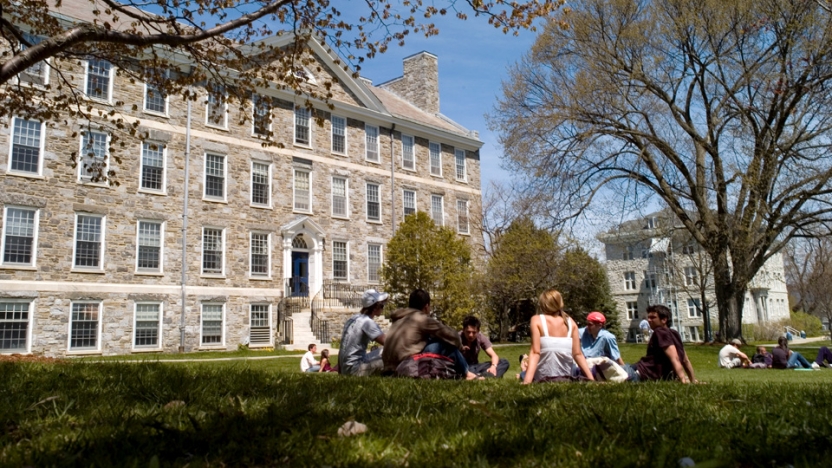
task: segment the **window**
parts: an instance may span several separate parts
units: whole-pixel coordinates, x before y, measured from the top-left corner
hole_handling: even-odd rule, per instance
[[[252,176],[251,183],[251,204],[266,207],[271,207],[270,196],[271,189],[270,184],[271,178],[270,173],[271,165],[266,163],[252,162],[251,167],[251,172]]]
[[[270,308],[270,304],[250,304],[250,332],[249,343],[253,346],[268,346],[272,343],[271,339],[272,335],[271,331]]]
[[[348,184],[346,178],[334,177],[332,179],[332,215],[336,217],[348,217],[347,206],[347,188]]]
[[[224,271],[223,269],[224,263],[224,230],[215,228],[203,228],[202,272],[204,274],[222,275]]]
[[[253,134],[261,136],[268,136],[271,130],[271,106],[272,106],[270,98],[255,94],[252,99],[253,111]]]
[[[406,169],[415,170],[414,142],[414,137],[406,135],[401,135],[402,149],[402,167]]]
[[[31,302],[9,301],[0,301],[0,353],[24,353],[29,352],[28,341],[30,314]]]
[[[636,288],[636,283],[635,272],[630,271],[632,272],[624,272],[625,288],[627,290],[635,290]]]
[[[366,183],[366,199],[367,203],[366,210],[367,219],[371,221],[381,221],[380,197],[378,184],[370,183]]]
[[[224,337],[224,328],[223,324],[224,320],[224,304],[202,304],[201,325],[201,336],[200,343],[203,345],[217,345],[222,346]]]
[[[381,256],[381,245],[377,244],[368,244],[368,281],[376,284],[379,280],[379,273],[381,266],[382,257]]]
[[[163,227],[163,222],[153,221],[138,221],[138,228],[137,251],[137,271],[142,272],[162,272],[162,267]]]
[[[89,182],[96,181],[101,178],[106,177],[107,173],[108,159],[108,148],[109,138],[107,134],[95,132],[84,132],[82,137],[80,162],[79,167],[79,179],[83,182]]]
[[[430,165],[430,171],[431,175],[441,176],[442,174],[441,149],[441,145],[437,143],[431,142],[429,143]]]
[[[225,87],[216,85],[208,89],[208,95],[206,109],[206,125],[223,128],[227,128],[227,100],[225,91]]]
[[[161,88],[150,82],[145,82],[144,89],[144,110],[147,111],[167,115],[167,96]],[[160,73],[159,79],[167,79],[168,75],[167,69]]]
[[[294,170],[294,209],[298,211],[307,212],[311,212],[310,180],[310,172],[299,170]]]
[[[69,351],[98,350],[99,346],[98,334],[99,335],[100,314],[101,302],[73,302],[71,307]]]
[[[646,221],[646,229],[654,229],[658,227],[658,218],[656,217],[648,217]]]
[[[695,286],[697,283],[697,272],[695,267],[684,267],[685,279],[685,286]]]
[[[623,254],[623,260],[633,260],[634,258],[634,247],[631,245],[629,245],[625,247]]]
[[[683,254],[694,254],[696,251],[696,245],[694,241],[689,241],[683,246],[682,251]]]
[[[270,277],[270,237],[268,233],[260,233],[252,232],[250,235],[250,276],[257,277],[266,278]]]
[[[147,348],[156,349],[161,348],[160,333],[162,313],[162,303],[136,303],[135,308],[134,341],[134,348]]]
[[[439,195],[431,195],[431,216],[434,222],[439,226],[443,226],[444,224],[443,196]]]
[[[403,211],[405,217],[416,212],[416,191],[404,189],[403,192]]]
[[[461,181],[467,181],[466,158],[465,151],[461,149],[456,149],[455,152],[456,180]]]
[[[657,287],[657,277],[656,273],[649,273],[645,270],[644,275],[645,280],[644,283],[646,289],[655,290]]]
[[[226,160],[225,156],[212,154],[205,154],[205,170],[204,193],[204,198],[208,199],[225,200],[225,179],[226,167],[225,169]]]
[[[637,301],[634,301],[630,302],[626,302],[627,314],[627,318],[631,320],[633,319],[637,319],[638,317],[638,303]]]
[[[21,173],[37,175],[41,173],[41,166],[43,147],[43,131],[44,125],[40,122],[18,118],[13,118],[13,132],[11,145],[10,160],[8,171],[14,173]]]
[[[38,209],[6,206],[4,216],[2,246],[3,254],[2,261],[3,265],[17,265],[34,266],[36,258],[36,236],[38,221]]]
[[[157,143],[147,142],[143,142],[142,147],[141,170],[141,179],[140,186],[142,190],[161,192],[165,192],[165,159],[166,149],[164,145]]]
[[[348,280],[348,248],[346,242],[338,241],[333,241],[333,264],[332,266],[334,279],[344,280]]]
[[[20,82],[29,83],[39,85],[46,85],[48,82],[48,72],[49,68],[45,60],[37,63],[29,67],[18,75]],[[28,33],[23,33],[23,37],[29,44],[33,45],[38,44],[42,40],[41,38]],[[25,50],[26,46],[21,43],[20,46],[21,50]]]
[[[294,140],[295,144],[309,146],[311,141],[310,134],[310,110],[303,107],[299,107],[295,109],[295,125]]]
[[[112,65],[105,60],[97,59],[91,59],[87,61],[86,74],[86,83],[85,88],[87,97],[103,100],[109,102],[111,98],[112,70]]]
[[[458,233],[465,234],[469,234],[468,208],[468,200],[457,200],[457,206],[458,228]]]
[[[85,268],[102,269],[103,265],[104,225],[105,218],[102,216],[76,214],[76,221],[75,244],[74,260],[73,265],[77,268]]]
[[[693,318],[702,317],[701,304],[700,299],[694,299],[690,298],[687,300],[688,312],[688,317]]]
[[[341,117],[333,116],[331,117],[332,133],[332,153],[346,154],[346,119]]]
[[[365,136],[366,152],[365,156],[368,161],[379,162],[379,127],[369,125],[365,125]]]

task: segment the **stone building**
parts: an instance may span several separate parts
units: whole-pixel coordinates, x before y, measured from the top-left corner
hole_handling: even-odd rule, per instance
[[[270,89],[253,99],[254,125],[229,117],[228,105],[197,89],[202,97],[190,110],[184,99],[161,96],[143,83],[132,83],[105,61],[51,62],[26,78],[36,86],[48,83],[51,66],[73,77],[91,107],[116,108],[129,120],[138,120],[143,139],[129,140],[120,155],[118,187],[95,183],[69,160],[72,152],[95,154],[92,163],[110,162],[109,136],[78,121],[50,124],[13,117],[0,126],[0,146],[9,152],[0,162],[2,222],[0,226],[0,352],[54,356],[150,352],[236,349],[240,343],[264,347],[326,340],[339,333],[344,314],[355,313],[359,291],[378,284],[386,244],[405,215],[421,209],[469,240],[475,248],[483,244],[482,234],[468,218],[481,207],[479,136],[439,113],[438,57],[425,51],[404,59],[404,76],[377,86],[344,70],[330,49],[316,42],[310,43],[317,66],[306,69],[309,85],[332,79],[332,109],[322,104],[310,112],[293,92]],[[268,116],[277,146],[263,147],[256,133]],[[73,1],[65,1],[63,15],[72,15]],[[276,46],[293,39],[286,35],[273,39]],[[323,117],[324,127],[316,125],[313,116]]]
[[[655,213],[644,218],[624,223],[614,229],[596,236],[605,245],[606,271],[623,330],[627,330],[627,341],[637,340],[639,323],[646,317],[646,307],[651,304],[665,304],[672,310],[674,327],[686,341],[703,341],[704,311],[710,316],[712,329],[718,329],[717,311],[712,268],[708,258],[679,226],[675,226],[673,218],[664,213]],[[760,324],[777,321],[789,317],[788,295],[786,287],[782,254],[772,256],[749,284],[743,309],[743,324]]]

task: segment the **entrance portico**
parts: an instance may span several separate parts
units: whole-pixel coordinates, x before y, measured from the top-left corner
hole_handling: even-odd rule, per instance
[[[283,256],[282,268],[284,283],[291,285],[287,294],[313,297],[321,289],[323,281],[323,262],[322,255],[325,238],[325,234],[319,225],[308,217],[302,216],[281,227]]]

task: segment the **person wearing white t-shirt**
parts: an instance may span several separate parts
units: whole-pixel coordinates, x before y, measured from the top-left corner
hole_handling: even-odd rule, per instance
[[[314,355],[317,350],[315,344],[310,344],[307,351],[302,358],[300,363],[302,372],[318,372],[320,369],[319,361],[315,360]]]
[[[719,367],[728,369],[735,368],[747,367],[750,365],[750,361],[746,354],[745,354],[738,349],[742,346],[742,342],[738,339],[732,339],[729,344],[727,344],[720,350],[718,360]]]

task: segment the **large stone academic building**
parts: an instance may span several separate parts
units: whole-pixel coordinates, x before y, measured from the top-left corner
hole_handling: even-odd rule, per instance
[[[162,96],[144,83],[132,83],[105,61],[51,62],[29,70],[19,78],[33,87],[49,83],[54,67],[73,77],[91,107],[116,110],[139,123],[140,135],[119,150],[120,164],[111,160],[110,136],[83,121],[49,124],[12,116],[0,129],[0,146],[8,152],[0,161],[2,219],[0,249],[0,352],[55,356],[175,351],[184,343],[184,350],[235,349],[240,343],[266,347],[292,342],[292,336],[317,325],[323,312],[291,321],[286,302],[302,296],[308,309],[314,298],[330,298],[330,291],[354,292],[377,284],[387,242],[406,215],[420,209],[469,240],[474,248],[482,246],[482,234],[469,219],[481,209],[479,136],[439,113],[438,58],[427,51],[405,58],[403,76],[376,86],[345,71],[325,45],[310,43],[317,65],[306,70],[307,85],[333,80],[332,110],[321,102],[311,113],[291,91],[265,90],[253,99],[252,121],[240,125],[221,100],[204,97],[193,105],[189,119],[185,100]],[[116,170],[120,186],[95,183],[84,170],[71,164],[71,153],[95,155],[87,163],[107,163]],[[61,14],[84,19],[86,2],[64,1]],[[277,146],[263,147],[258,131],[269,120]],[[346,299],[339,305],[348,310],[356,305]],[[275,46],[292,38],[274,38]],[[335,323],[325,336],[338,333]],[[313,117],[323,117],[323,128]]]

